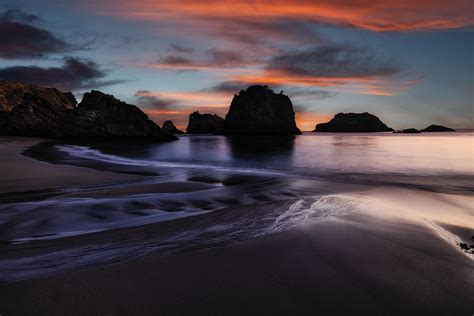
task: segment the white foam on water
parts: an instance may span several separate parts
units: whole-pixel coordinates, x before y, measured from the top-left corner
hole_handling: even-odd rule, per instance
[[[430,228],[434,230],[439,237],[444,240],[449,244],[453,246],[454,248],[468,257],[473,260],[474,260],[474,255],[463,251],[460,247],[459,244],[463,242],[458,236],[452,233],[440,226],[436,224],[433,220],[425,219],[426,222]]]
[[[0,262],[3,272],[0,272],[0,279],[7,281],[15,281],[32,278],[53,273],[81,269],[139,258],[149,255],[154,255],[177,251],[184,251],[204,247],[208,247],[256,238],[285,231],[306,224],[333,216],[342,216],[358,210],[358,201],[352,197],[343,195],[330,195],[317,198],[295,200],[284,202],[279,206],[270,208],[270,205],[262,205],[264,211],[245,215],[248,210],[243,206],[244,213],[234,210],[221,217],[216,217],[221,221],[215,223],[204,221],[182,230],[178,230],[164,236],[159,235],[155,238],[139,239],[131,239],[126,242],[114,243],[100,243],[77,247],[72,244],[70,248],[24,257],[5,259],[0,258]]]
[[[327,196],[322,196],[315,201],[314,199],[299,199],[289,206],[287,210],[278,215],[273,219],[273,223],[255,236],[259,236],[276,233],[288,230],[292,228],[330,217],[344,216],[356,211],[360,211],[360,202],[357,198],[345,195],[329,195]]]
[[[105,154],[98,150],[92,149],[88,147],[73,145],[56,145],[55,147],[59,150],[67,153],[72,156],[104,162],[123,165],[160,168],[176,168],[197,169],[212,170],[224,172],[229,172],[249,174],[268,175],[289,175],[285,173],[272,170],[268,170],[252,168],[239,167],[235,168],[231,167],[223,167],[214,165],[202,164],[181,163],[173,162],[154,161],[135,159],[120,157],[115,155]]]

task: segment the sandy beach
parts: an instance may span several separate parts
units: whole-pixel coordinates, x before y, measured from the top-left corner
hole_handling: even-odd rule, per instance
[[[229,207],[215,212],[150,224],[108,230],[68,237],[0,245],[1,282],[0,287],[0,313],[6,315],[72,315],[219,314],[407,314],[471,315],[474,304],[474,257],[458,248],[460,242],[472,243],[472,196],[459,194],[454,195],[403,189],[381,188],[363,191],[359,188],[327,196],[345,207],[326,215],[318,213],[314,220],[298,210],[276,217],[291,219],[291,224],[283,227],[267,224],[268,210],[288,206],[281,201],[262,202],[246,206]],[[127,175],[82,168],[49,164],[21,156],[21,150],[39,141],[30,139],[14,139],[2,143],[0,155],[3,178],[1,191],[3,195],[30,190],[67,188],[106,184],[106,188],[95,192],[60,193],[66,196],[109,197],[127,194],[174,193],[199,194],[221,188],[214,184],[166,182],[160,185],[122,185],[145,178],[138,175]],[[168,241],[177,239],[182,238],[181,243],[171,245]],[[29,185],[25,189],[22,184],[26,178]],[[289,210],[300,202],[290,204]],[[186,240],[188,232],[195,232]],[[320,207],[326,205],[317,199]],[[34,272],[41,266],[42,272]]]
[[[2,137],[0,141],[0,158],[2,181],[0,181],[0,196],[21,191],[36,191],[39,193],[58,188],[62,188],[74,186],[85,186],[115,182],[124,182],[136,179],[141,177],[135,175],[120,174],[109,172],[99,172],[86,168],[80,168],[72,166],[54,165],[37,161],[22,155],[21,152],[28,147],[45,140],[40,139],[16,137]]]
[[[471,294],[474,289],[473,262],[424,227],[405,223],[381,221],[367,216],[347,216],[321,222],[275,236],[220,248],[208,249],[167,256],[151,257],[138,261],[10,284],[1,285],[2,311],[8,315],[41,315],[126,314],[285,314],[300,313],[343,314],[347,313],[396,314],[438,314],[463,315],[470,313],[474,302]]]

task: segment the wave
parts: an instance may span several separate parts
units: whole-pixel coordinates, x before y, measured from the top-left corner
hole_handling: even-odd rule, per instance
[[[121,157],[115,155],[105,154],[98,150],[87,147],[75,145],[56,145],[55,148],[72,156],[85,159],[90,159],[102,162],[124,165],[141,167],[164,168],[183,168],[190,169],[211,170],[225,172],[229,172],[249,174],[282,176],[290,174],[274,170],[265,170],[261,168],[227,167],[205,164],[200,163],[198,164],[173,162],[155,161],[137,159],[133,159]]]
[[[77,242],[69,243],[65,249],[63,244],[59,248],[49,247],[43,248],[43,253],[31,257],[7,258],[0,259],[1,270],[0,279],[7,281],[17,281],[47,275],[51,273],[63,272],[94,267],[99,265],[110,264],[142,258],[149,255],[160,255],[226,245],[235,242],[263,237],[269,235],[283,232],[316,221],[336,216],[341,216],[360,211],[360,204],[355,197],[344,195],[330,195],[316,198],[262,203],[240,207],[236,207],[195,217],[179,219],[171,222],[127,229],[122,231],[121,237],[117,238],[117,232],[110,232],[114,237],[110,239],[107,231],[95,236],[93,244]]]

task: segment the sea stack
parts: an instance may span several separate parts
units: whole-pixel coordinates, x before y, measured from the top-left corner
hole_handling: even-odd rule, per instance
[[[171,120],[168,120],[164,122],[162,126],[162,130],[163,130],[169,133],[174,134],[183,134],[185,133],[178,129],[176,127]]]
[[[164,132],[137,107],[118,100],[114,97],[98,91],[93,91],[84,94],[83,101],[78,105],[71,92],[65,93],[53,88],[45,88],[25,83],[6,81],[0,81],[0,134],[5,135],[39,137],[66,140],[80,139],[89,141],[130,138],[154,141],[166,141],[178,139],[173,135]]]
[[[268,135],[277,134],[296,135],[302,133],[297,127],[295,121],[295,115],[292,103],[288,96],[284,95],[283,93],[277,94],[266,86],[254,85],[234,96],[224,123],[223,134],[231,135],[238,134],[264,134]]]
[[[376,116],[372,114],[366,112],[364,113],[340,113],[336,114],[334,118],[330,121],[326,123],[317,124],[315,130],[312,132],[382,132],[393,132],[393,129],[389,127],[385,124]]]
[[[408,134],[414,134],[421,133],[420,131],[414,128],[407,128],[409,129],[404,129],[399,132],[399,133]]]
[[[431,125],[427,127],[426,128],[421,130],[421,132],[455,132],[455,129],[454,129],[439,125]]]
[[[222,130],[224,119],[214,114],[202,114],[198,111],[194,111],[196,112],[191,113],[189,117],[189,122],[185,133],[192,134],[221,134]]]

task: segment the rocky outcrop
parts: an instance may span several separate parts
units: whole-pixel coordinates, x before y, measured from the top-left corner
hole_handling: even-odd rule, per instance
[[[194,112],[189,115],[189,122],[187,127],[186,132],[190,134],[220,134],[222,131],[224,119],[214,114],[202,114],[197,111]]]
[[[149,120],[147,115],[134,105],[128,104],[117,99],[113,96],[94,90],[85,94],[81,102],[75,110],[76,115],[80,118],[75,125],[72,121],[70,124],[76,128],[72,136],[79,136],[82,138],[100,138],[104,139],[117,138],[128,138],[151,139],[159,141],[173,140],[177,137],[163,131],[153,121]]]
[[[77,106],[74,98],[71,93],[63,93],[53,88],[45,88],[23,83],[4,81],[0,83],[0,134],[5,135],[40,137],[59,139],[70,139],[97,140],[127,138],[142,139],[157,141],[165,141],[177,139],[176,137],[163,131],[153,122],[137,107],[118,100],[112,96],[96,91],[85,93],[82,102]]]
[[[164,122],[161,128],[165,131],[172,134],[181,134],[185,133],[176,128],[176,127],[171,120],[168,120]]]
[[[452,132],[456,131],[454,129],[443,126],[437,125],[431,125],[427,127],[426,128],[421,130],[421,132]]]
[[[47,103],[53,108],[60,109],[64,108],[73,109],[77,106],[77,101],[71,92],[64,93],[54,88],[45,88],[30,84],[4,80],[0,80],[0,111],[5,112],[10,112],[14,109],[22,105],[25,101],[34,104],[34,102],[42,102],[39,100],[47,100]]]
[[[234,96],[228,113],[226,116],[223,129],[223,133],[228,135],[237,134],[264,134],[268,135],[277,134],[281,134],[292,135],[301,134],[301,132],[297,127],[295,121],[295,115],[292,103],[288,96],[282,93],[276,94],[266,86],[254,85]]]
[[[393,131],[393,129],[389,127],[385,124],[377,117],[369,113],[365,112],[366,113],[340,113],[336,114],[334,118],[330,122],[318,124],[313,132],[384,132]]]
[[[420,131],[414,128],[408,128],[410,129],[405,129],[397,131],[394,131],[394,133],[401,133],[408,134],[421,133]]]

